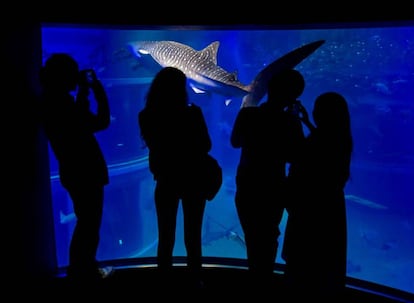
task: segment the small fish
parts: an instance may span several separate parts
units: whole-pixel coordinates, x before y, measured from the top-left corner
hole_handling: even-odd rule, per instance
[[[233,231],[230,231],[227,236],[229,239],[234,241],[238,244],[244,248],[246,248],[245,240],[237,233]]]
[[[355,202],[362,205],[372,208],[377,209],[386,209],[389,208],[381,204],[373,202],[373,201],[366,199],[353,195],[345,195],[345,199],[348,201]]]

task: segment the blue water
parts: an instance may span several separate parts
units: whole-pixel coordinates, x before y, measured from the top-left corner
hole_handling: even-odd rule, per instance
[[[157,239],[156,220],[153,199],[153,179],[148,170],[147,151],[140,140],[136,114],[143,108],[145,93],[152,78],[161,67],[149,55],[138,58],[127,49],[128,42],[140,40],[173,40],[200,50],[214,41],[221,41],[216,63],[229,72],[236,71],[240,82],[247,85],[261,69],[286,53],[307,43],[322,39],[327,40],[322,46],[296,67],[305,75],[306,87],[300,101],[310,110],[317,95],[328,90],[338,91],[346,97],[350,106],[355,147],[352,165],[352,176],[346,188],[349,238],[348,253],[348,276],[414,293],[414,59],[414,24],[360,28],[356,27],[299,29],[238,30],[237,28],[214,30],[159,28],[151,30],[142,28],[44,26],[42,34],[43,55],[45,60],[53,52],[67,52],[74,56],[83,68],[94,68],[108,92],[112,114],[112,123],[109,129],[97,135],[110,166],[111,183],[106,189],[106,198],[98,259],[105,260],[155,256]],[[233,98],[228,105],[224,96],[216,94],[196,94],[190,90],[190,99],[201,106],[205,114],[213,141],[213,155],[217,157],[224,169],[224,184],[216,198],[207,205],[203,234],[203,252],[205,256],[239,258],[246,258],[243,237],[234,206],[234,177],[240,151],[230,147],[229,138],[234,119],[240,107],[241,97]],[[65,267],[68,262],[68,247],[74,223],[71,201],[59,182],[54,156],[50,152],[51,178],[57,246],[58,266]],[[185,256],[182,234],[182,218],[180,212],[175,256]],[[281,225],[282,232],[287,219],[286,215]],[[283,263],[279,255],[276,262]]]

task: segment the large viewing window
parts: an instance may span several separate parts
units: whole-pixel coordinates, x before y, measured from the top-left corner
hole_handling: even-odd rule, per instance
[[[332,90],[343,94],[349,103],[354,141],[351,177],[346,188],[348,227],[348,252],[347,277],[359,279],[414,294],[414,61],[414,24],[350,25],[343,24],[301,28],[265,27],[198,27],[95,26],[43,24],[42,29],[43,60],[56,51],[70,53],[80,64],[80,68],[93,68],[103,83],[109,96],[111,111],[111,127],[97,135],[109,165],[110,183],[106,188],[106,197],[98,257],[100,261],[152,257],[156,256],[157,230],[153,197],[154,181],[148,169],[148,152],[140,138],[136,115],[144,107],[145,95],[152,79],[161,66],[151,55],[137,52],[140,41],[177,42],[198,52],[218,40],[217,65],[229,73],[233,73],[242,84],[248,85],[263,68],[292,50],[314,41],[325,40],[322,45],[295,67],[304,74],[307,86],[300,100],[310,112],[317,94]],[[246,259],[243,235],[234,205],[236,167],[239,159],[239,150],[231,148],[229,136],[242,101],[241,96],[227,96],[213,91],[201,93],[188,88],[191,101],[201,106],[205,114],[213,143],[212,153],[223,166],[223,185],[217,196],[207,204],[203,229],[203,255],[209,257]],[[58,264],[63,269],[68,263],[68,248],[75,221],[70,198],[60,184],[55,157],[50,150],[50,172]],[[184,256],[182,217],[180,210],[174,256]],[[281,227],[280,248],[283,242],[283,231],[289,216],[285,215]],[[314,230],[314,237],[326,237],[327,232]],[[284,264],[279,253],[275,262]]]

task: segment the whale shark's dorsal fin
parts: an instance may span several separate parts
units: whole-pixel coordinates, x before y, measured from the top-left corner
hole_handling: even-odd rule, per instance
[[[218,50],[220,43],[219,41],[214,41],[206,47],[200,51],[199,52],[201,55],[203,59],[207,59],[213,61],[217,66],[217,56]]]

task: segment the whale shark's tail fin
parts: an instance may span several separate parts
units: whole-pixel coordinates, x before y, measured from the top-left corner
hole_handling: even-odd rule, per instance
[[[292,51],[277,59],[260,71],[249,85],[248,88],[250,93],[243,97],[242,107],[247,106],[257,106],[267,91],[268,82],[271,76],[284,70],[293,68],[301,62],[311,54],[323,44],[325,43],[325,40],[318,40],[313,42],[312,42],[295,49]]]

